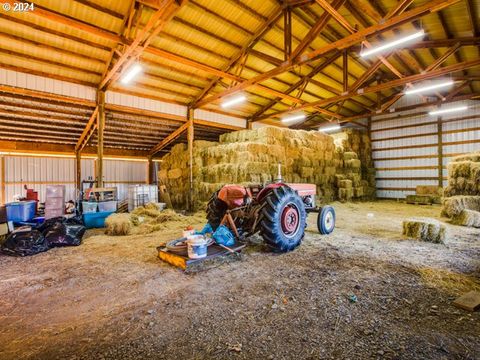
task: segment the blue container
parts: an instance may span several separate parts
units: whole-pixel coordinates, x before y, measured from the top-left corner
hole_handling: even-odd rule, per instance
[[[86,227],[87,228],[101,228],[105,227],[105,219],[115,211],[104,211],[106,212],[85,213],[83,215],[83,220]]]
[[[20,222],[27,222],[33,219],[35,215],[36,201],[24,201],[20,202],[12,202],[6,204],[7,216],[7,221]]]

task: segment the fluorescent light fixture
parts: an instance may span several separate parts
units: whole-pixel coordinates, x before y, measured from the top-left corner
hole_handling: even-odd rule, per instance
[[[121,80],[122,83],[125,84],[129,83],[132,79],[142,71],[142,67],[138,64],[137,64],[128,69],[128,70]]]
[[[337,125],[328,127],[321,128],[317,129],[322,132],[328,132],[337,131],[341,129],[341,126],[340,125]]]
[[[360,53],[360,56],[365,57],[393,48],[401,44],[423,37],[425,34],[424,30],[422,30],[415,33],[409,35],[389,42],[383,45],[377,47],[371,48]]]
[[[242,103],[246,101],[246,96],[244,95],[241,95],[234,97],[227,100],[221,104],[221,107],[224,108],[228,108],[235,105]]]
[[[454,80],[449,80],[447,81],[446,81],[430,85],[417,88],[412,88],[408,90],[404,91],[405,95],[409,95],[414,94],[423,93],[436,89],[450,86],[454,84]]]
[[[282,122],[289,122],[298,120],[302,120],[306,118],[306,115],[302,113],[303,114],[298,114],[287,117],[281,119]]]
[[[430,114],[431,116],[443,114],[455,112],[467,110],[468,108],[468,106],[460,106],[456,107],[443,109],[440,109],[432,111],[429,112],[429,116]]]

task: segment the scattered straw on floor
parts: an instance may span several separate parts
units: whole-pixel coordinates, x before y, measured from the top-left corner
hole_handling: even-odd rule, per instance
[[[440,289],[448,293],[456,296],[473,290],[480,291],[480,280],[476,277],[446,270],[430,268],[422,268],[417,271],[420,273],[422,279],[428,286]]]
[[[129,214],[113,214],[108,217],[105,222],[107,235],[112,235],[116,236],[149,234],[154,232],[168,229],[185,227],[194,223],[206,221],[204,212],[197,213],[192,216],[186,216],[178,213],[171,209],[167,209],[160,211],[155,204],[147,204],[146,206],[137,208]]]
[[[423,241],[435,243],[444,243],[446,236],[446,226],[435,220],[427,218],[423,219],[418,219],[414,218],[412,219],[408,219],[403,222],[403,235],[412,238]]]

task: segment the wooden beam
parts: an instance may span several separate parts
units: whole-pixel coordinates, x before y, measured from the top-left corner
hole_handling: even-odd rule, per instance
[[[405,85],[407,84],[430,79],[454,72],[459,71],[480,65],[480,59],[463,62],[437,69],[421,74],[413,75],[372,86],[360,89],[354,92],[351,91],[346,94],[313,102],[298,106],[296,109],[291,109],[274,113],[260,119],[266,118],[277,117],[295,111],[311,108],[318,106],[323,106],[346,99],[349,99],[360,95],[377,92]]]
[[[100,90],[97,93],[97,106],[98,110],[97,117],[97,169],[96,173],[97,177],[97,187],[103,187],[103,167],[104,145],[104,139],[105,117],[105,92]]]
[[[340,24],[351,33],[355,33],[356,29],[352,26],[350,24],[329,2],[325,0],[316,0],[317,3],[327,12]]]
[[[328,12],[324,12],[318,20],[314,25],[309,31],[308,33],[297,46],[293,52],[291,56],[292,59],[297,59],[311,44],[325,27],[331,18],[331,16]],[[335,0],[332,4],[333,9],[338,9],[346,0]]]
[[[434,107],[440,105],[459,101],[468,100],[475,98],[480,98],[480,95],[476,94],[468,94],[466,95],[462,95],[454,97],[450,99],[444,100],[440,100],[428,101],[424,103],[417,104],[408,106],[404,106],[392,109],[387,112],[382,114],[380,111],[376,111],[357,115],[351,117],[347,117],[341,120],[341,122],[350,122],[348,121],[363,119],[368,117],[389,114],[394,114],[412,110],[425,107]]]
[[[302,56],[296,61],[291,60],[284,63],[284,64],[269,71],[242,82],[237,85],[203,100],[197,104],[197,107],[201,107],[218,99],[255,85],[290,70],[295,66],[308,63],[332,51],[342,50],[350,47],[365,40],[367,36],[373,35],[383,31],[389,30],[401,24],[414,20],[431,13],[439,11],[444,8],[456,3],[461,0],[447,0],[443,1],[437,0],[433,0],[412,10],[387,20],[382,23],[358,31],[340,40],[336,41]]]
[[[189,158],[188,156],[189,174],[189,183],[188,204],[188,208],[190,211],[194,211],[194,189],[193,164],[194,160],[193,159],[193,153],[194,131],[194,110],[191,108],[187,108],[187,140],[188,150]]]
[[[152,15],[143,29],[139,32],[134,40],[126,49],[114,65],[107,73],[101,82],[100,81],[99,89],[104,89],[110,82],[115,80],[119,76],[118,72],[122,69],[127,69],[138,57],[144,49],[148,47],[150,43],[163,29],[166,24],[175,14],[179,10],[181,6],[188,2],[186,0],[182,0],[180,4],[173,0],[166,0],[162,2],[161,8]]]
[[[82,190],[81,185],[81,152],[79,151],[75,151],[75,160],[76,158],[75,165],[75,185],[77,193],[76,194],[76,198],[79,198],[79,195]]]
[[[95,102],[88,100],[67,96],[64,96],[51,93],[33,90],[5,85],[0,85],[0,93],[4,92],[7,93],[16,95],[33,97],[47,100],[51,100],[69,104],[73,104],[87,106],[92,108],[96,106]]]
[[[87,0],[74,0],[74,1],[87,7],[89,7],[96,10],[114,17],[118,19],[123,19],[123,14],[117,12],[109,8],[102,6],[98,4],[93,1]]]
[[[444,54],[437,59],[430,65],[424,70],[428,72],[437,69],[449,56],[453,54],[459,49],[460,45],[456,44],[445,52]],[[404,92],[401,92],[388,101],[380,107],[380,110],[383,111],[387,110],[389,108],[400,99],[404,96]]]
[[[287,6],[283,9],[284,25],[284,60],[287,61],[290,59],[292,52],[292,15],[291,8]]]
[[[153,156],[167,146],[181,135],[187,130],[188,126],[188,122],[186,122],[182,125],[176,130],[164,139],[150,150],[149,154]]]
[[[75,147],[75,151],[81,151],[85,147],[94,131],[96,130],[97,124],[97,117],[99,109],[98,106],[97,106],[90,117],[88,122],[83,131]]]

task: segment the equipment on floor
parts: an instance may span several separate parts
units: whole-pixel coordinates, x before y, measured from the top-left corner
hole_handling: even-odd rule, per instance
[[[307,213],[312,212],[318,212],[317,223],[318,230],[322,234],[330,234],[335,228],[335,211],[331,206],[317,207],[315,203],[316,188],[315,184],[288,184],[283,182],[279,164],[279,175],[276,181],[265,186],[260,185],[256,186],[226,185],[213,194],[207,206],[207,218],[214,231],[221,226],[227,226],[234,233],[235,237],[239,240],[259,232],[268,246],[276,251],[283,252],[291,251],[299,245],[303,239],[305,233]]]

